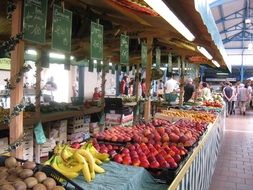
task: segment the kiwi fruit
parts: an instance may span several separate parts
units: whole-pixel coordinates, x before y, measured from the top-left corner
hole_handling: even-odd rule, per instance
[[[48,178],[44,180],[43,183],[47,188],[47,190],[52,190],[56,185],[56,183],[54,179],[53,178],[47,177]]]
[[[7,171],[3,171],[5,172],[1,172],[0,175],[0,180],[6,179],[8,175],[9,175]]]
[[[33,190],[47,190],[46,186],[42,184],[35,184],[37,185],[33,186]]]
[[[66,189],[62,186],[56,186],[51,190],[64,190]]]
[[[16,167],[17,165],[17,161],[14,157],[10,157],[6,159],[5,162],[5,166],[8,168]]]
[[[38,185],[38,180],[34,177],[29,177],[25,179],[24,181],[26,184],[28,189],[29,188],[33,188],[37,183]]]
[[[26,190],[27,188],[27,186],[25,182],[21,181],[17,181],[13,183],[13,185],[15,188],[15,190]]]
[[[0,173],[5,172],[9,171],[8,170],[8,168],[4,167],[0,167]]]
[[[15,190],[14,186],[10,184],[6,184],[7,185],[3,185],[1,188],[1,190]]]
[[[14,182],[18,179],[19,179],[15,174],[13,174],[9,175],[6,179],[8,179],[6,180],[10,182]]]
[[[30,177],[33,175],[33,171],[29,169],[25,169],[19,173],[19,177],[23,179]]]
[[[26,161],[23,165],[24,170],[25,169],[29,169],[33,170],[36,166],[35,162],[30,161]]]
[[[36,172],[34,175],[34,176],[38,181],[40,183],[44,181],[47,177],[45,173],[43,172]]]

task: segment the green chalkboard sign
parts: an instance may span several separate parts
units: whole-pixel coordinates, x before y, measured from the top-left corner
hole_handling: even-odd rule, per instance
[[[147,64],[147,45],[144,43],[142,43],[141,46],[141,63],[143,68],[145,68]]]
[[[126,65],[129,63],[129,37],[125,35],[122,34],[120,37],[120,63]]]
[[[156,48],[156,68],[160,68],[161,62],[161,52],[160,48]]]
[[[52,34],[52,48],[58,50],[66,52],[70,52],[71,50],[71,45],[72,25],[72,12],[68,10],[64,9],[64,11],[60,6],[54,5],[53,15]]]
[[[35,43],[39,43],[41,44],[45,43],[46,39],[46,30],[47,12],[48,0],[24,0],[23,17],[23,25],[24,39]]]
[[[93,72],[94,68],[94,65],[93,60],[89,60],[89,65],[88,70],[89,72]]]
[[[91,22],[91,26],[90,43],[90,47],[91,59],[99,60],[103,60],[103,25],[101,25],[97,23]]]

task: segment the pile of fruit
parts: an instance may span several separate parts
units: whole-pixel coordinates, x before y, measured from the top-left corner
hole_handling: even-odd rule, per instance
[[[81,173],[82,173],[85,181],[89,183],[90,182],[95,179],[96,174],[94,173],[104,173],[105,171],[102,167],[98,166],[100,165],[104,162],[109,161],[109,154],[105,153],[99,153],[90,141],[82,146],[78,149],[71,148],[69,145],[62,145],[58,144],[55,148],[54,150],[54,154],[49,160],[44,163],[45,165],[49,165],[70,179],[76,178]]]
[[[216,117],[216,115],[203,111],[199,111],[185,110],[162,110],[162,115],[167,116],[165,117],[170,117],[185,118],[190,119],[194,121],[203,122],[203,121],[209,123],[213,123],[215,121]]]
[[[206,122],[202,122],[191,120],[182,120],[176,124],[172,124],[164,120],[154,120],[147,124],[142,124],[136,125],[132,127],[120,127],[118,126],[97,134],[96,133],[95,138],[99,141],[103,140],[115,142],[125,142],[148,143],[154,144],[158,143],[160,144],[165,143],[172,143],[180,145],[180,146],[189,147],[193,145],[203,133],[206,130],[207,124]],[[107,151],[102,151],[105,152]]]
[[[56,182],[53,178],[47,177],[45,173],[38,171],[39,172],[34,172],[36,165],[34,162],[26,161],[22,166],[14,157],[10,157],[5,160],[4,166],[0,167],[0,189],[3,190],[24,190],[28,189],[37,190],[64,190],[65,188],[61,186],[56,186]]]
[[[96,142],[94,142],[94,146],[100,150],[101,152],[104,148],[105,145],[108,149],[108,151],[115,162],[122,164],[129,165],[138,166],[146,168],[177,168],[183,156],[187,155],[187,151],[185,148],[172,145],[164,144],[163,145],[159,144],[143,143],[128,144],[125,148],[115,148],[115,146],[109,145],[99,144]]]
[[[153,127],[166,126],[170,124],[168,121],[162,120],[153,120],[153,121],[146,124],[141,124],[135,125],[131,127],[116,126],[107,130],[103,132],[98,133],[94,135],[95,138],[100,141],[104,141],[119,142],[119,143],[124,142],[129,142],[134,140],[134,135],[142,133],[147,127]]]
[[[221,103],[218,101],[204,101],[202,105],[204,106],[211,107],[215,107],[222,108],[223,107],[222,103]]]

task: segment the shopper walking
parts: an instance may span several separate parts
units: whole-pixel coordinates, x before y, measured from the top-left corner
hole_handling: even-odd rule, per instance
[[[229,82],[227,82],[226,81],[225,86],[223,89],[223,97],[226,104],[226,115],[227,117],[230,113],[231,116],[232,112],[232,102],[233,94],[233,90]]]
[[[245,115],[246,113],[246,105],[249,99],[249,90],[246,88],[248,87],[243,84],[240,84],[240,87],[238,93],[238,99],[239,103],[240,113],[241,114]]]
[[[186,85],[184,87],[184,102],[187,102],[191,99],[193,99],[194,95],[195,88],[193,84],[193,80],[190,78],[189,78]]]
[[[233,112],[234,115],[235,113],[235,109],[237,100],[238,90],[238,86],[237,88],[236,83],[234,87],[232,84],[233,94],[233,96],[231,100],[232,100],[232,106],[230,114],[231,116]]]
[[[169,94],[173,92],[174,91],[176,91],[179,87],[177,82],[174,78],[174,76],[171,72],[171,74],[169,74],[169,78],[166,82],[164,87],[165,89],[165,94]]]
[[[141,83],[142,93],[142,97],[145,98],[147,94],[146,83],[146,82],[145,78],[143,78]]]
[[[203,82],[202,85],[202,87],[200,91],[200,98],[202,98],[204,100],[210,100],[212,98],[210,89],[208,88],[208,84],[205,82]]]

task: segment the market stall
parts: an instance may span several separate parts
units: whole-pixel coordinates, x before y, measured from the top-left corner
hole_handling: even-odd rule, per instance
[[[124,189],[200,189],[208,187],[215,165],[224,125],[224,110],[222,101],[211,97],[207,100],[196,97],[191,104],[183,104],[183,86],[189,64],[198,64],[193,61],[195,56],[201,57],[206,64],[212,64],[210,59],[203,58],[200,45],[208,48],[216,60],[220,62],[221,66],[226,68],[226,64],[220,52],[216,47],[197,12],[187,10],[194,7],[194,1],[190,1],[182,7],[168,1],[163,2],[174,10],[193,32],[193,36],[200,36],[204,33],[207,37],[190,40],[169,24],[156,11],[148,1],[91,1],[63,1],[59,2],[40,0],[35,2],[17,0],[11,13],[12,17],[12,35],[16,36],[7,51],[12,51],[10,79],[5,82],[10,94],[10,109],[1,111],[2,116],[0,125],[11,138],[2,138],[0,146],[14,157],[24,160],[36,161],[39,167],[33,168],[56,180],[61,185],[74,185],[76,189],[97,188]],[[32,47],[36,49],[37,57],[33,58],[36,70],[35,97],[35,104],[27,104],[27,99],[23,99],[23,82],[24,74],[33,68],[27,64],[23,65],[25,52],[24,48]],[[154,92],[157,80],[166,76],[167,69],[172,72],[174,67],[178,70],[179,82],[177,94],[178,101],[171,101],[172,93],[158,100]],[[122,76],[130,75],[130,69],[132,73],[132,86],[125,87],[118,98],[106,98],[106,91],[112,92]],[[58,92],[59,100],[72,99],[71,103],[54,102],[56,89],[64,89]],[[144,113],[140,117],[138,108],[140,104],[144,105]],[[198,86],[198,68],[192,70]],[[64,54],[52,55],[51,48]],[[130,94],[122,92],[128,88],[136,92]],[[52,23],[52,32],[46,27],[47,22]],[[3,182],[13,185],[13,178]],[[14,178],[25,179],[16,172]],[[41,102],[42,91],[47,91],[42,100]],[[8,169],[9,165],[5,163],[0,163]],[[29,177],[37,177],[30,171]],[[88,101],[88,96],[92,96],[92,101]],[[54,79],[60,81],[56,86]],[[75,57],[75,61],[71,60],[71,55]],[[21,169],[27,169],[25,163]],[[56,63],[62,66],[51,66]],[[165,73],[161,68],[165,67]],[[142,99],[139,93],[140,88]]]

